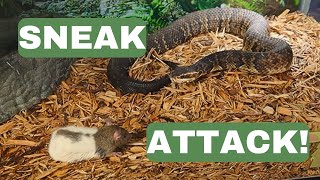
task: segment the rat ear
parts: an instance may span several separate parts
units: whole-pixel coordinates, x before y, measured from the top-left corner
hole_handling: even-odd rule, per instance
[[[118,141],[121,137],[121,133],[120,130],[116,130],[113,135],[113,137],[114,141]]]
[[[111,120],[112,119],[108,119],[107,121],[106,119],[106,123],[105,126],[112,126],[113,124]]]
[[[111,118],[107,117],[108,118],[103,118],[99,117],[99,120],[101,120],[105,122],[105,125],[103,126],[112,126],[113,124],[113,122]]]

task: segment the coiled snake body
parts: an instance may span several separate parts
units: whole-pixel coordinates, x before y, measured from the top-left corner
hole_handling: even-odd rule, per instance
[[[189,40],[193,37],[200,34],[224,28],[226,32],[242,37],[244,40],[243,50],[231,50],[218,52],[205,57],[201,59],[196,63],[190,66],[184,67],[175,67],[171,73],[153,81],[141,81],[129,77],[128,71],[135,59],[111,59],[108,65],[107,72],[108,79],[113,86],[124,93],[145,93],[157,91],[171,82],[184,82],[193,80],[204,74],[211,72],[209,71],[223,70],[231,68],[237,68],[244,69],[251,72],[263,74],[270,74],[279,73],[288,70],[292,62],[292,49],[284,40],[269,37],[268,28],[268,24],[264,17],[254,12],[242,9],[226,8],[215,8],[191,13],[179,19],[167,27],[147,36],[147,50],[154,48],[158,53],[162,53],[179,45]],[[27,109],[49,95],[63,78],[67,77],[70,65],[74,62],[74,59],[27,59],[20,57],[16,51],[1,58],[4,52],[0,51],[0,123],[6,120],[22,109]],[[2,36],[6,33],[16,32],[17,22],[13,22],[14,26],[8,26],[12,23],[0,21],[1,25],[0,29]],[[5,42],[0,45],[0,49],[5,49],[4,44],[10,44]],[[2,28],[4,27],[16,27],[10,29]],[[2,39],[7,39],[4,37],[0,37]]]
[[[272,74],[284,72],[291,66],[293,54],[290,45],[283,40],[275,38],[269,37],[269,28],[267,20],[259,14],[245,9],[229,8],[214,8],[191,13],[179,19],[168,26],[152,34],[147,37],[147,50],[154,48],[158,53],[162,53],[179,45],[191,39],[192,37],[218,29],[225,29],[225,32],[230,33],[243,38],[243,50],[231,50],[218,52],[205,57],[201,59],[191,66],[186,66],[176,67],[170,74],[153,81],[148,82],[136,80],[128,76],[128,70],[134,61],[133,59],[111,59],[108,68],[108,79],[114,87],[125,93],[133,93],[137,92],[144,93],[156,91],[173,81],[178,83],[192,81],[203,75],[213,71],[218,71],[233,68],[243,69],[252,73],[267,74]]]

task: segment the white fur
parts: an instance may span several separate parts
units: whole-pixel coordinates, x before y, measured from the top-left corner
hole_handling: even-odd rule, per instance
[[[99,156],[96,152],[96,146],[95,141],[93,136],[98,130],[97,128],[79,127],[73,126],[70,126],[66,127],[60,128],[53,132],[51,139],[49,143],[49,154],[53,159],[57,161],[68,162],[75,162],[89,159],[99,157]],[[80,132],[84,134],[82,136],[81,134],[81,138],[79,141],[75,142],[71,139],[62,135],[57,135],[56,132],[61,129],[62,129],[74,132]],[[90,134],[90,136],[86,136],[85,134]]]

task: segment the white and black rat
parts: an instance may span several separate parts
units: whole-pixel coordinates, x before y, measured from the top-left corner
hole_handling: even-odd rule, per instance
[[[118,126],[114,125],[110,125],[99,128],[95,128],[70,126],[60,128],[54,131],[52,135],[51,139],[49,143],[49,154],[54,160],[58,161],[67,162],[71,163],[94,158],[102,158],[110,154],[117,148],[126,144],[130,140],[132,135],[122,128]]]

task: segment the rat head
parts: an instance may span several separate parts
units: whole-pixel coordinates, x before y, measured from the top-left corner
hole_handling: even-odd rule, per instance
[[[98,150],[102,150],[102,153],[103,155],[108,154],[112,152],[117,148],[126,144],[131,138],[131,134],[124,129],[116,125],[113,125],[109,126],[105,126],[98,129],[98,130],[94,136],[96,145]]]
[[[132,136],[129,132],[122,128],[118,126],[111,126],[109,127],[114,127],[113,130],[112,139],[113,137],[113,143],[117,146],[121,146],[126,144],[132,137]]]
[[[192,69],[189,67],[178,67],[173,70],[174,71],[170,74],[170,78],[172,82],[179,83],[184,83],[191,82],[197,79],[203,75],[204,75],[203,71],[199,70],[198,72],[196,69]]]

